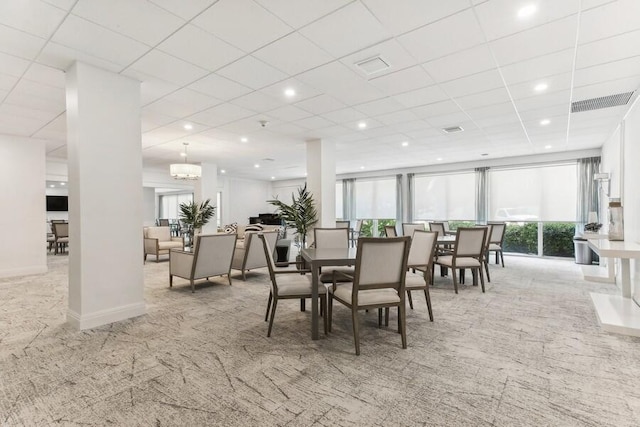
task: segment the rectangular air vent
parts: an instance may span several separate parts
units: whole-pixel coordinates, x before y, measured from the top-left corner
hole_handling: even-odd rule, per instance
[[[454,126],[452,127],[442,128],[443,132],[448,133],[455,133],[464,131],[464,129],[462,127],[458,126]]]
[[[624,105],[626,105],[629,101],[634,92],[623,93],[573,102],[571,105],[571,111],[572,113],[588,111]]]
[[[390,67],[388,63],[383,59],[379,56],[370,58],[355,64],[367,75],[371,75],[377,73],[386,69]]]

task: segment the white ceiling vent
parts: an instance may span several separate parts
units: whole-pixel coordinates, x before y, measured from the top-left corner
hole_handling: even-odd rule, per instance
[[[623,93],[573,102],[571,105],[571,111],[572,113],[588,111],[612,107],[626,105],[629,101],[634,92]]]
[[[366,75],[371,75],[387,69],[391,66],[380,56],[376,56],[354,64],[359,67]]]
[[[462,127],[458,126],[455,126],[451,127],[447,127],[442,129],[443,131],[444,132],[448,134],[451,133],[456,133],[464,131],[464,130]]]

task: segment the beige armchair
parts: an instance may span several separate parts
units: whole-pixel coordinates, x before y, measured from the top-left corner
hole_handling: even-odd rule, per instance
[[[144,243],[144,262],[147,258],[147,255],[151,254],[156,256],[156,262],[159,262],[159,256],[163,254],[169,254],[170,249],[184,249],[184,237],[171,237],[170,227],[166,226],[155,226],[153,227],[146,227],[143,229]]]
[[[238,242],[235,249],[231,268],[241,271],[243,280],[246,280],[246,272],[253,269],[267,267],[267,262],[263,248],[257,232],[245,232],[245,237],[243,242]],[[261,233],[265,236],[268,243],[269,250],[273,253],[278,237],[278,231],[266,231]]]
[[[215,234],[213,235],[197,235],[195,238],[195,244],[193,252],[174,249],[170,250],[169,285],[172,288],[174,276],[180,277],[189,280],[192,292],[195,291],[194,281],[200,279],[218,276],[227,275],[230,286],[232,284],[230,274],[231,266],[237,235],[235,234]]]

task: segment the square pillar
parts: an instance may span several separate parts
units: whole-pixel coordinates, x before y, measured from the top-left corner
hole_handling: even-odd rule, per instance
[[[335,157],[335,142],[325,141],[318,139],[306,141],[307,155],[307,187],[314,197],[318,214],[318,220],[317,227],[336,227],[335,206],[335,193],[336,175],[335,166],[336,162]]]
[[[146,312],[143,295],[143,244],[142,240],[143,208],[140,97],[140,83],[130,78],[84,64],[75,62],[66,73],[67,135],[69,182],[69,304],[67,320],[80,329],[87,329],[141,315]]]

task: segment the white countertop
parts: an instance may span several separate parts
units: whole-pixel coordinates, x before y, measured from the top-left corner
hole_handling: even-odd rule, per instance
[[[640,258],[640,244],[628,241],[612,241],[601,239],[589,239],[589,246],[600,256],[614,258]]]

